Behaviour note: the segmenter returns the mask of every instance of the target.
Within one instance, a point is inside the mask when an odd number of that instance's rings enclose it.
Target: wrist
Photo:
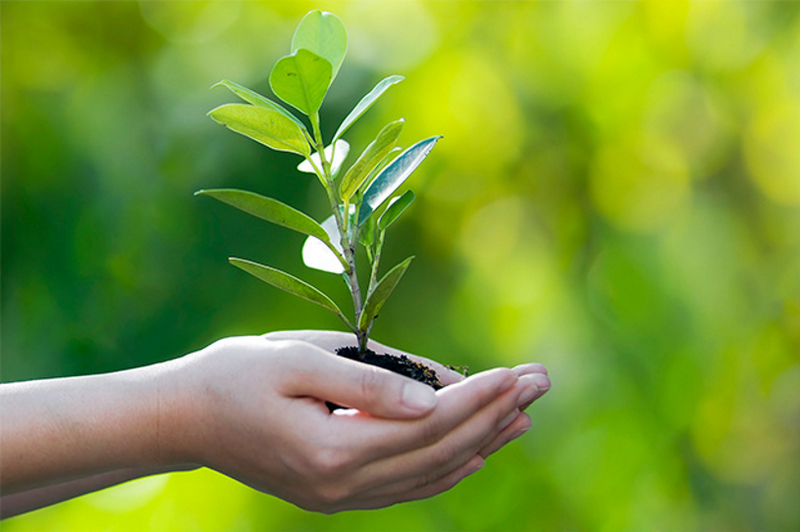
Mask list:
[[[152,430],[154,434],[153,443],[154,466],[177,471],[194,469],[203,465],[201,449],[204,441],[202,415],[203,406],[202,393],[203,388],[193,375],[189,355],[154,366],[155,374],[152,383],[154,387],[153,391],[155,398]]]

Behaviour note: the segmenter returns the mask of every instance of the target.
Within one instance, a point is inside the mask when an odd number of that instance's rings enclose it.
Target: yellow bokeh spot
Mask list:
[[[608,221],[621,228],[637,232],[647,232],[657,230],[666,224],[679,212],[689,196],[689,174],[682,153],[665,139],[645,135],[637,138],[630,136],[604,146],[596,156],[591,168],[590,185],[592,199],[598,210]]]
[[[745,138],[745,155],[752,179],[760,191],[769,199],[779,204],[792,205],[800,205],[800,101],[784,101],[757,114]]]

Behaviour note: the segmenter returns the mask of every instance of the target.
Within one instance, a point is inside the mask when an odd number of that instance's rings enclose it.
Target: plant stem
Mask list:
[[[326,185],[325,188],[333,211],[340,237],[340,242],[347,265],[345,272],[353,300],[355,319],[357,325],[363,310],[363,305],[361,292],[355,264],[355,240],[357,236],[355,232],[351,241],[348,230],[350,219],[349,207],[345,201],[343,212],[337,198],[336,187],[332,173],[331,161],[327,160],[324,151],[324,145],[319,124],[319,116],[316,112],[310,119],[313,130],[315,148],[320,157],[322,168],[322,177]],[[355,333],[357,337],[360,355],[366,352],[369,331],[356,328]]]

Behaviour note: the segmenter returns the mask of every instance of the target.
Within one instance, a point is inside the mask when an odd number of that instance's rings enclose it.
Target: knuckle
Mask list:
[[[427,446],[432,445],[439,441],[442,435],[442,428],[439,423],[432,422],[424,423],[421,428],[420,441],[423,446]]]
[[[385,384],[383,375],[376,367],[368,366],[361,372],[360,381],[360,388],[361,392],[364,397],[374,397],[380,394],[383,389]]]
[[[312,467],[316,476],[325,479],[333,477],[334,478],[341,476],[348,468],[350,462],[346,453],[338,449],[329,447],[318,451],[313,455],[312,462]]]
[[[452,462],[456,458],[457,454],[456,450],[450,446],[441,446],[433,450],[432,464],[434,468],[439,468],[444,466]]]

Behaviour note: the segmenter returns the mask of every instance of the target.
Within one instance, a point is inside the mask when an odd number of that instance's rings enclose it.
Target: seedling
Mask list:
[[[286,272],[245,259],[229,258],[231,263],[267,283],[326,308],[336,314],[357,337],[359,359],[367,352],[367,341],[376,317],[414,258],[410,257],[391,268],[379,280],[379,268],[387,229],[397,220],[415,199],[413,191],[391,197],[424,159],[441,137],[437,136],[422,140],[403,151],[396,145],[404,124],[402,118],[386,125],[345,172],[342,168],[350,146],[341,136],[393,85],[403,80],[402,76],[392,75],[379,82],[342,121],[327,146],[321,134],[319,110],[346,54],[348,38],[343,22],[333,14],[316,10],[308,13],[299,24],[292,39],[291,54],[279,59],[270,73],[269,84],[275,96],[307,117],[308,125],[284,106],[228,79],[218,82],[248,103],[221,105],[208,114],[215,121],[274,150],[289,152],[304,157],[297,170],[316,175],[326,194],[331,208],[331,215],[321,225],[310,216],[277,200],[244,190],[228,189],[201,190],[196,193],[213,197],[255,216],[307,235],[302,252],[304,263],[311,268],[341,274],[352,296],[355,317],[349,319],[332,299],[310,284]],[[363,290],[358,274],[356,249],[360,243],[369,262],[367,289]]]

